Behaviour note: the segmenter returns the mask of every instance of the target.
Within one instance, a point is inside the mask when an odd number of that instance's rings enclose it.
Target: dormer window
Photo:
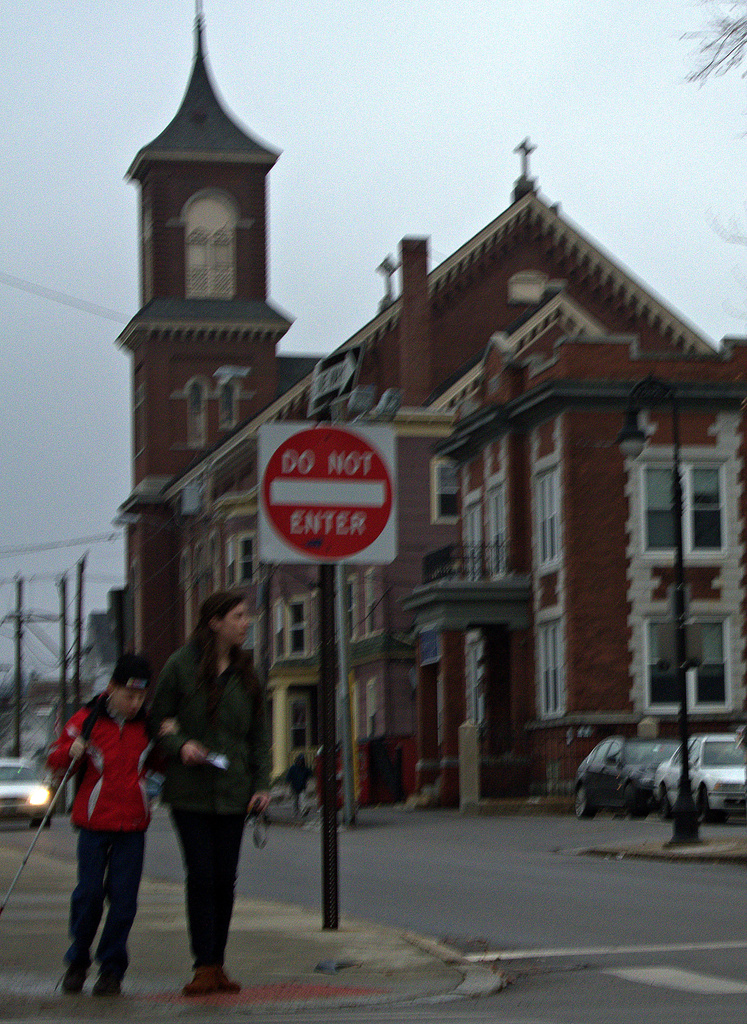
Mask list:
[[[211,189],[191,197],[184,210],[186,253],[186,298],[234,298],[236,285],[235,250],[235,234],[238,215],[234,201],[226,194]]]
[[[236,425],[237,417],[236,411],[237,407],[237,401],[238,383],[234,381],[227,381],[220,386],[219,393],[219,425],[221,429],[228,429],[232,428]]]
[[[205,443],[205,395],[206,391],[205,384],[199,380],[192,380],[189,384],[187,390],[188,420],[188,444],[192,447],[202,447]]]
[[[548,276],[540,271],[526,270],[515,274],[508,280],[508,301],[510,305],[535,305],[542,301],[548,281]]]

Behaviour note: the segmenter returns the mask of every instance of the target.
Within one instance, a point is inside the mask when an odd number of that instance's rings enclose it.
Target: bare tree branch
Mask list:
[[[683,38],[698,40],[698,45],[694,55],[696,65],[693,71],[687,76],[687,80],[701,84],[711,77],[721,77],[741,65],[747,53],[747,0],[735,0],[725,3],[720,0],[701,0],[703,6],[709,8],[711,12],[705,28],[697,32],[684,34]],[[747,70],[741,76],[747,78]]]

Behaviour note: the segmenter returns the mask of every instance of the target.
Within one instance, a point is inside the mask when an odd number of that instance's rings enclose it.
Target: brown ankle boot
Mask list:
[[[227,976],[222,965],[217,965],[215,969],[217,989],[222,992],[231,993],[237,993],[241,991],[241,985]]]
[[[182,994],[186,996],[199,996],[212,993],[219,991],[216,965],[202,965],[195,968],[193,979],[183,987]]]

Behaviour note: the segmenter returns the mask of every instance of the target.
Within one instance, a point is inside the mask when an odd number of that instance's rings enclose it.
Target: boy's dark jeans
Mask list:
[[[125,973],[128,965],[127,942],[137,909],[137,898],[144,860],[145,832],[125,832],[97,831],[80,828],[78,840],[78,883],[71,897],[70,920],[70,931],[73,941],[65,956],[66,962],[87,968],[91,965],[90,949],[102,917],[105,898],[109,901],[109,908],[96,952],[96,959],[101,968],[121,979]]]
[[[186,873],[186,891],[190,938],[195,967],[216,964],[223,965],[234,901],[236,880],[245,816],[232,814],[223,815],[188,811],[172,808],[172,817],[180,842]]]

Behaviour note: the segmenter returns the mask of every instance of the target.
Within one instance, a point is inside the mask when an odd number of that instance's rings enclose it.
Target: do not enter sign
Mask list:
[[[365,425],[353,428],[327,424],[312,425],[277,423],[260,427],[259,448],[260,491],[260,559],[274,563],[343,561],[379,564],[391,562],[396,556],[396,506],[394,436],[391,428]]]

